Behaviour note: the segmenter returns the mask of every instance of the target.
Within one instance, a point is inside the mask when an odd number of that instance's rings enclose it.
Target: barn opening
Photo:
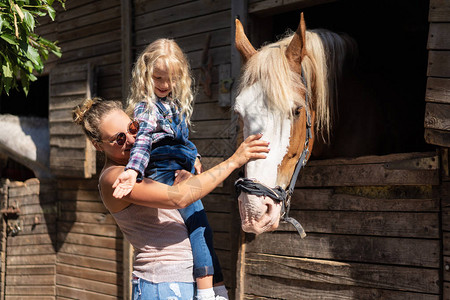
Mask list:
[[[298,25],[300,11],[304,12],[307,29],[325,28],[338,33],[345,33],[357,43],[358,51],[354,58],[354,64],[346,67],[347,71],[340,85],[338,107],[331,143],[320,158],[345,157],[354,157],[366,155],[384,155],[394,153],[419,152],[432,150],[431,146],[424,142],[424,121],[427,60],[428,9],[429,1],[414,0],[410,1],[403,0],[397,1],[382,0],[378,1],[365,1],[347,0],[323,4],[305,8],[297,8],[269,16],[252,18],[256,42],[274,41],[286,34],[286,29],[295,30]]]

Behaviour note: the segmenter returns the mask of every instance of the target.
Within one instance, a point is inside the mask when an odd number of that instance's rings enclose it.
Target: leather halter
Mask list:
[[[288,189],[286,190],[278,186],[271,188],[261,183],[254,179],[240,178],[235,182],[235,186],[238,197],[241,191],[243,191],[249,194],[260,196],[266,196],[271,198],[278,203],[282,202],[282,210],[280,218],[282,222],[289,223],[295,227],[302,239],[306,236],[305,230],[297,220],[289,216],[290,207],[291,203],[291,199],[300,170],[305,166],[309,157],[309,141],[312,136],[311,127],[311,116],[309,110],[309,104],[308,93],[306,89],[305,100],[305,108],[307,120],[306,121],[306,136],[303,150],[301,156],[297,162],[296,167],[290,181]],[[306,81],[304,77],[304,72],[302,67],[301,74],[301,78],[306,88]]]

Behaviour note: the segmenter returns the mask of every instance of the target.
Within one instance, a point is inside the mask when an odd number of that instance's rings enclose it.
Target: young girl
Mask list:
[[[145,176],[166,184],[172,185],[176,176],[175,171],[182,169],[192,172],[201,172],[201,168],[196,147],[188,138],[188,127],[192,113],[192,106],[193,96],[191,88],[192,78],[188,61],[180,48],[173,40],[165,39],[158,39],[147,47],[139,57],[133,70],[132,77],[131,95],[128,101],[128,112],[134,111],[135,125],[139,127],[135,142],[130,154],[130,159],[123,173],[119,175],[114,185],[114,197],[121,198],[131,192],[134,184]],[[179,210],[188,230],[194,259],[194,274],[197,284],[197,299],[228,299],[227,291],[223,283],[223,277],[218,260],[213,248],[212,232],[200,199],[186,208]],[[213,287],[213,273],[215,286]]]

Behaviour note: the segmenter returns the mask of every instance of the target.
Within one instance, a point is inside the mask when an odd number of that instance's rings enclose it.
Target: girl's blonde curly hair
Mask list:
[[[127,102],[127,113],[132,115],[135,107],[138,103],[143,101],[148,103],[147,107],[150,109],[157,100],[154,90],[154,84],[152,78],[155,65],[157,61],[164,64],[168,68],[172,88],[171,93],[171,98],[177,101],[181,114],[185,116],[185,120],[189,125],[192,114],[193,93],[192,88],[194,79],[193,79],[188,61],[184,53],[175,41],[170,39],[158,39],[147,46],[138,58],[133,68],[132,75],[130,95]]]

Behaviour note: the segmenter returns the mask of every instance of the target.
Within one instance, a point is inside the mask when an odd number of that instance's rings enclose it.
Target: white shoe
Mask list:
[[[219,295],[216,295],[215,300],[229,300],[229,299]]]

